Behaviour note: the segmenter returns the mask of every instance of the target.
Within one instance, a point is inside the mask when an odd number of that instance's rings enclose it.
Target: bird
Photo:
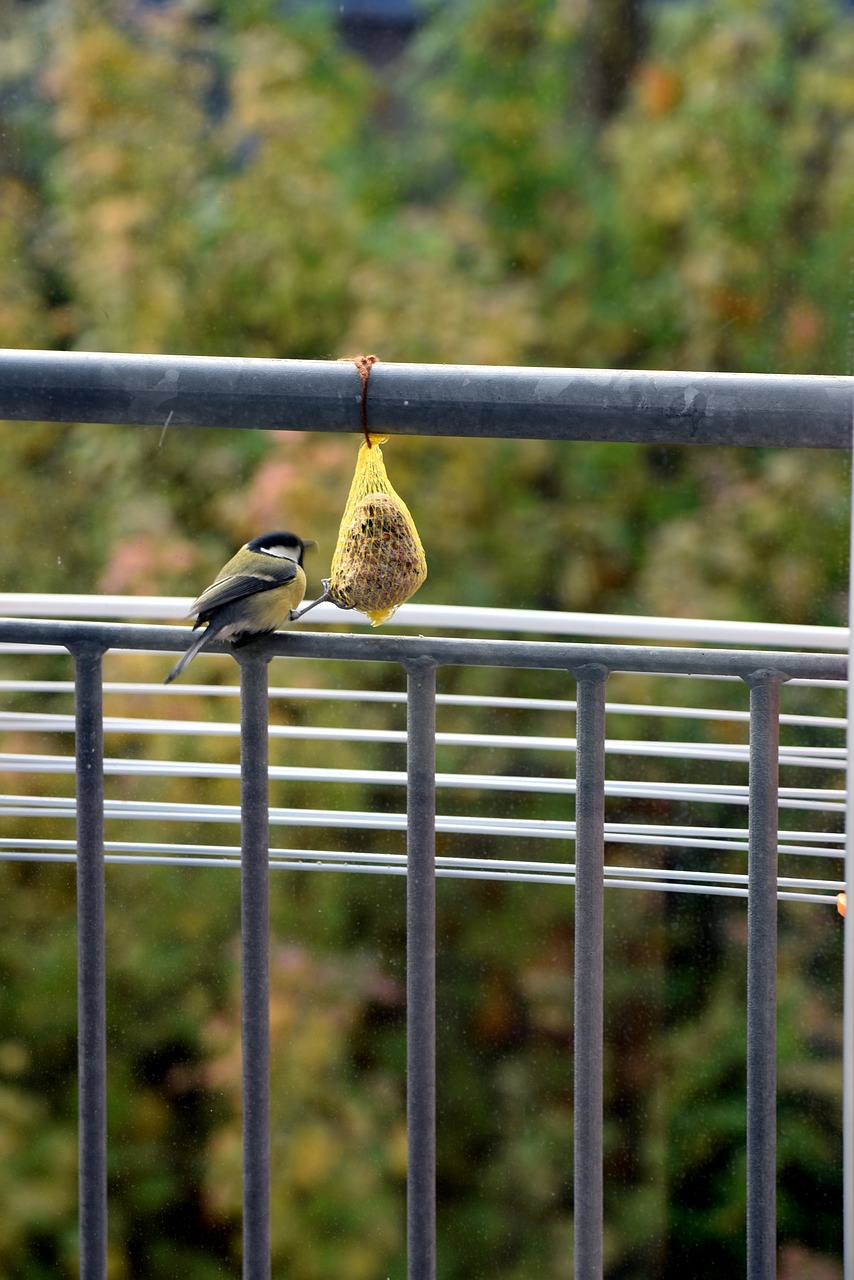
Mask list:
[[[195,617],[194,630],[206,624],[206,628],[174,666],[165,679],[165,685],[176,679],[199,652],[215,639],[227,639],[237,645],[273,631],[296,616],[295,611],[305,595],[306,580],[302,565],[303,552],[316,544],[287,531],[278,530],[261,534],[245,544],[223,567],[212,584],[205,589],[192,605],[188,617]]]

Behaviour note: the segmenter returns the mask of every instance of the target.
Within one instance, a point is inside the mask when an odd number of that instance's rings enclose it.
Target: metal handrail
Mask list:
[[[372,369],[368,402],[371,429],[399,434],[684,444],[850,448],[854,380],[850,377],[380,363]],[[0,419],[19,420],[261,429],[362,432],[361,378],[350,362],[21,350],[0,350]]]

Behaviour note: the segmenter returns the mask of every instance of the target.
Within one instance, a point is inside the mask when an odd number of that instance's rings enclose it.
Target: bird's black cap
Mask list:
[[[275,548],[286,548],[296,552],[297,563],[301,563],[302,555],[305,549],[317,546],[313,540],[303,540],[293,533],[288,531],[277,530],[265,533],[256,537],[246,544],[249,550],[262,553],[271,551]]]

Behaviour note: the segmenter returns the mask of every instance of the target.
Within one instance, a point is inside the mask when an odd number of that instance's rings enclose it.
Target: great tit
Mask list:
[[[180,658],[163,682],[168,684],[179,676],[200,650],[217,638],[226,638],[236,645],[273,631],[295,616],[294,611],[305,595],[306,580],[302,565],[303,550],[316,544],[311,541],[304,541],[289,531],[272,531],[259,536],[244,545],[222,569],[216,579],[193,603],[188,616],[196,618],[194,630],[207,623],[206,629]]]

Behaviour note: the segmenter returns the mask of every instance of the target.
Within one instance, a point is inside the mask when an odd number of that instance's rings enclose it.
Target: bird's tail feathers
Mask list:
[[[163,684],[169,684],[177,678],[206,644],[215,637],[217,633],[211,631],[210,624],[194,641],[173,667],[165,679]]]

